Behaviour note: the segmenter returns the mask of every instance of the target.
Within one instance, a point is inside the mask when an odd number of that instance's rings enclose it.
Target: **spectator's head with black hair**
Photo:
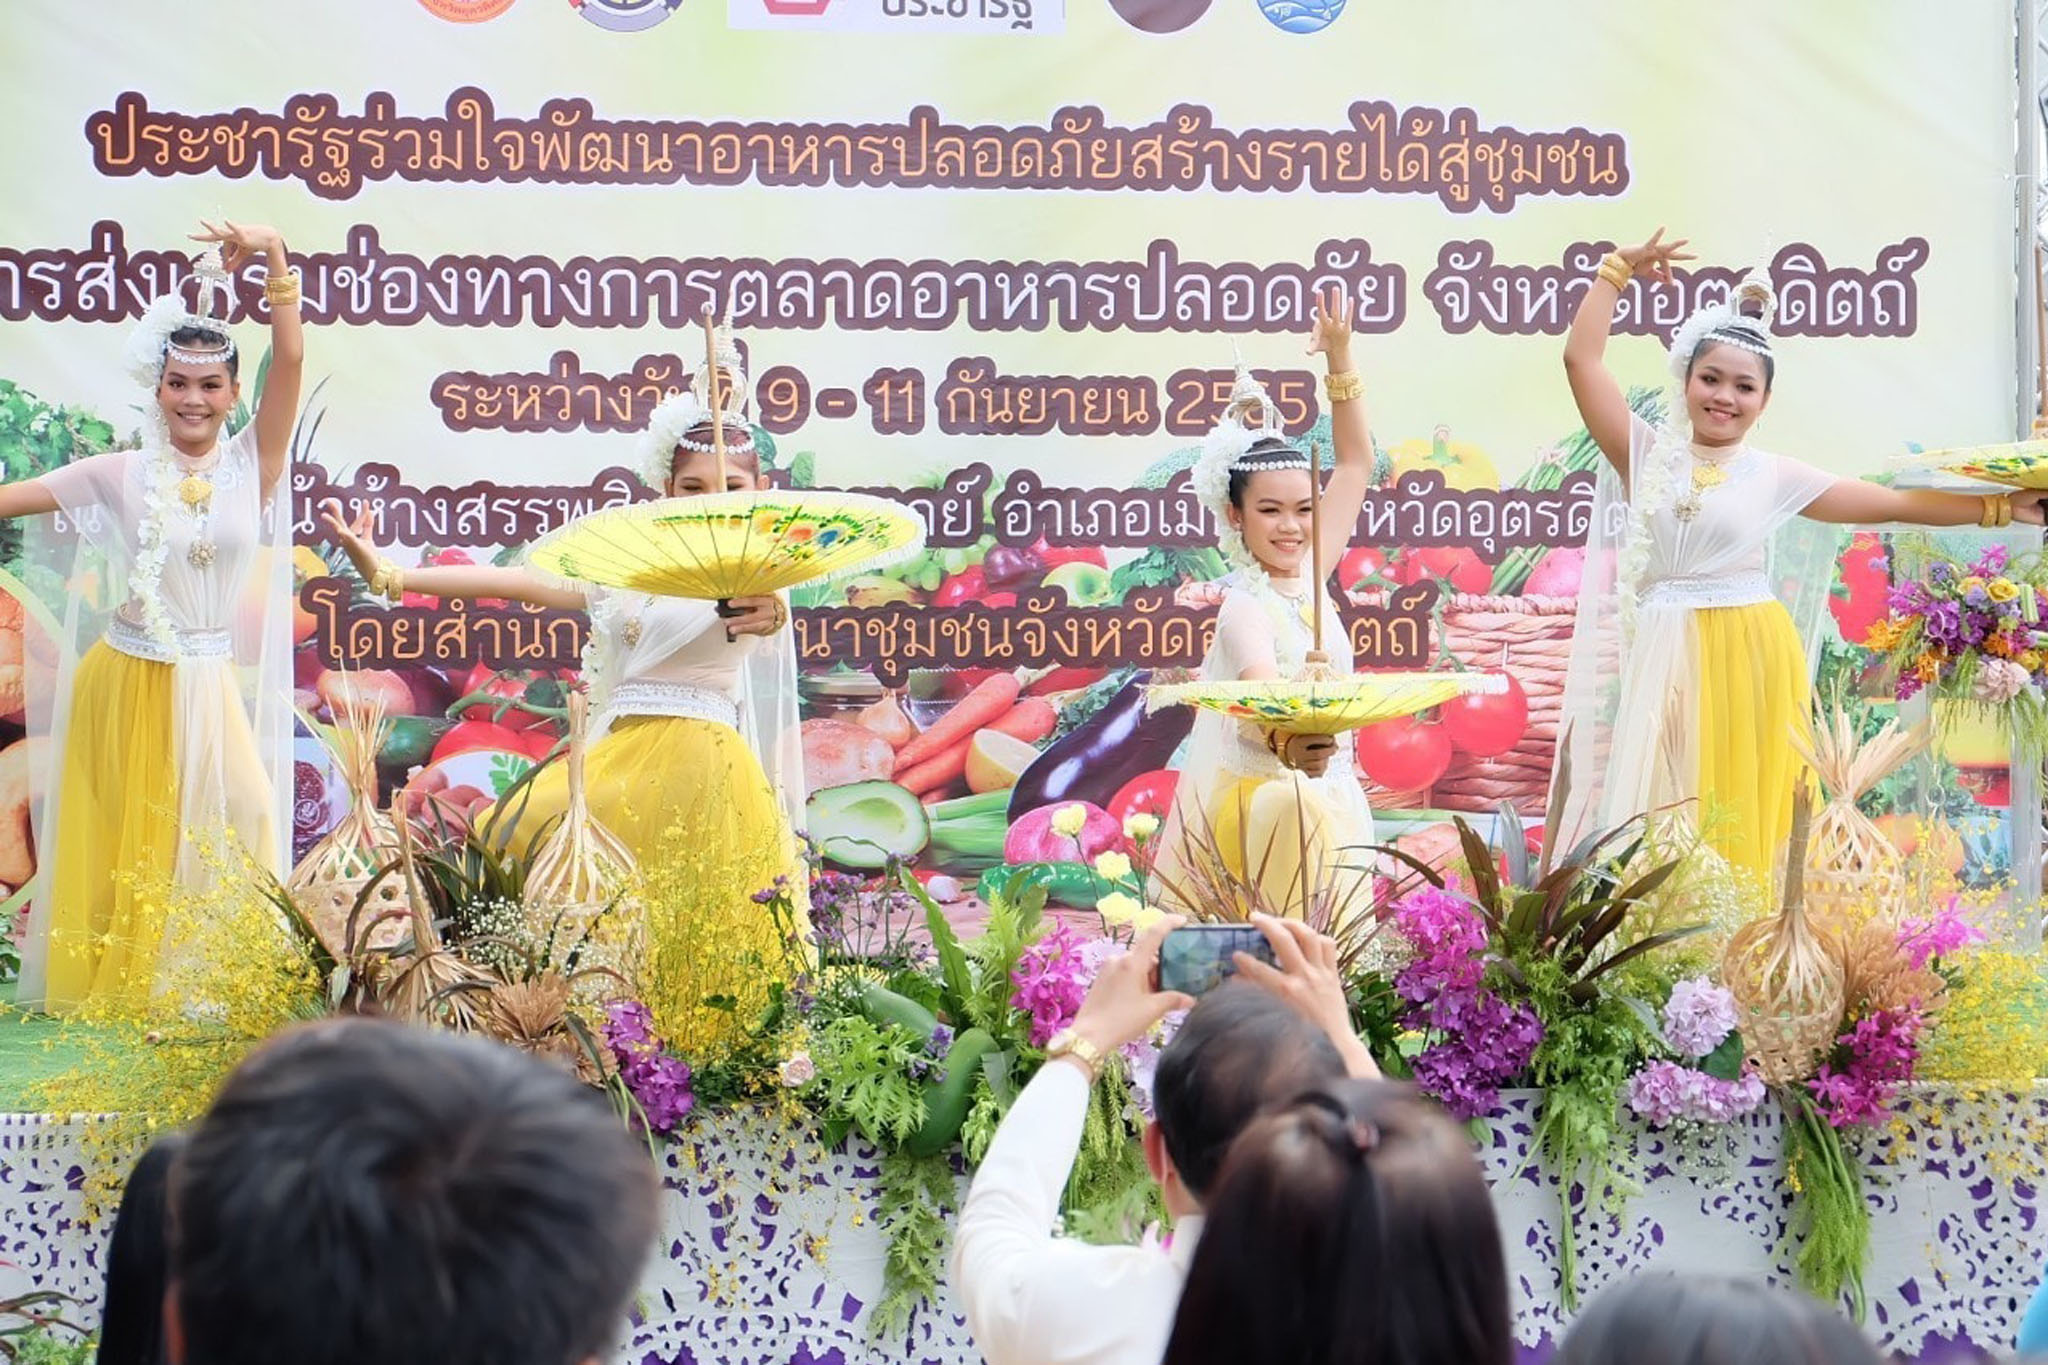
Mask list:
[[[250,1056],[228,1080],[175,1163],[170,1183],[171,1357],[204,1365],[575,1365],[604,1356],[620,1327],[655,1234],[658,1185],[648,1153],[597,1094],[539,1061],[488,1042],[360,1017],[309,1025],[281,1035]]]
[[[1161,1054],[1154,1083],[1155,1122],[1147,1128],[1145,1143],[1148,1163],[1162,1187],[1170,1210],[1178,1215],[1196,1210],[1213,1184],[1232,1141],[1264,1110],[1346,1075],[1345,1063],[1325,1031],[1270,993],[1243,982],[1230,982],[1202,997]]]

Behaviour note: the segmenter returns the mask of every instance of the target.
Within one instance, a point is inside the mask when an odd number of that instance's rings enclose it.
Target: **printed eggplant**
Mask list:
[[[1046,804],[1065,801],[1085,801],[1105,807],[1127,781],[1138,774],[1166,767],[1194,724],[1192,708],[1178,705],[1147,714],[1144,691],[1150,673],[1140,670],[1095,715],[1048,747],[1020,776],[1010,795],[1008,814],[1012,821]]]

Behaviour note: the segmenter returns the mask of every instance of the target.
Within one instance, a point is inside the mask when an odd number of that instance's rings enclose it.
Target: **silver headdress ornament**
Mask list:
[[[1228,524],[1229,486],[1232,474],[1311,468],[1308,455],[1289,446],[1268,444],[1255,450],[1262,442],[1285,442],[1274,403],[1238,356],[1230,399],[1219,422],[1208,434],[1192,470],[1191,485],[1198,499],[1209,510],[1217,527],[1218,547],[1228,562],[1242,570],[1254,564],[1240,532]]]
[[[1708,343],[1730,345],[1763,356],[1771,356],[1770,329],[1775,316],[1776,296],[1768,275],[1762,268],[1752,268],[1724,300],[1700,306],[1674,334],[1670,349],[1671,374],[1683,380],[1698,349]]]
[[[167,359],[190,365],[226,364],[233,360],[237,349],[227,326],[234,299],[233,279],[224,267],[218,247],[210,247],[194,257],[192,278],[196,283],[196,312],[185,309],[181,288],[153,300],[130,337],[125,354],[129,374],[145,389],[155,391]],[[172,344],[171,337],[185,330],[199,330],[221,339],[213,346]]]
[[[641,478],[651,489],[665,494],[672,475],[676,449],[699,453],[712,453],[717,449],[710,430],[714,415],[710,394],[717,396],[724,449],[728,455],[751,456],[755,454],[748,404],[748,378],[728,321],[716,327],[716,375],[705,362],[692,368],[683,388],[669,396],[653,410],[642,444]]]

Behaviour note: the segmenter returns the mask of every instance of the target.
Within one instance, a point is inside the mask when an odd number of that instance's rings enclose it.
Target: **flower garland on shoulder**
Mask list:
[[[170,452],[168,428],[161,410],[152,405],[139,458],[142,462],[143,516],[137,532],[137,549],[129,580],[129,595],[142,613],[142,625],[152,641],[164,649],[176,650],[178,639],[163,596],[162,580],[170,549],[166,524],[183,474]]]

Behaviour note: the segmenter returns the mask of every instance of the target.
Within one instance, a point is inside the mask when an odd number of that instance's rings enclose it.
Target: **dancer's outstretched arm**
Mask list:
[[[1625,484],[1629,476],[1631,411],[1623,387],[1604,362],[1604,352],[1621,292],[1614,280],[1603,274],[1589,283],[1567,335],[1563,361],[1573,397],[1587,430]],[[1645,276],[1669,282],[1671,263],[1696,258],[1679,250],[1687,244],[1685,238],[1666,243],[1661,228],[1643,245],[1616,251],[1633,276]]]

